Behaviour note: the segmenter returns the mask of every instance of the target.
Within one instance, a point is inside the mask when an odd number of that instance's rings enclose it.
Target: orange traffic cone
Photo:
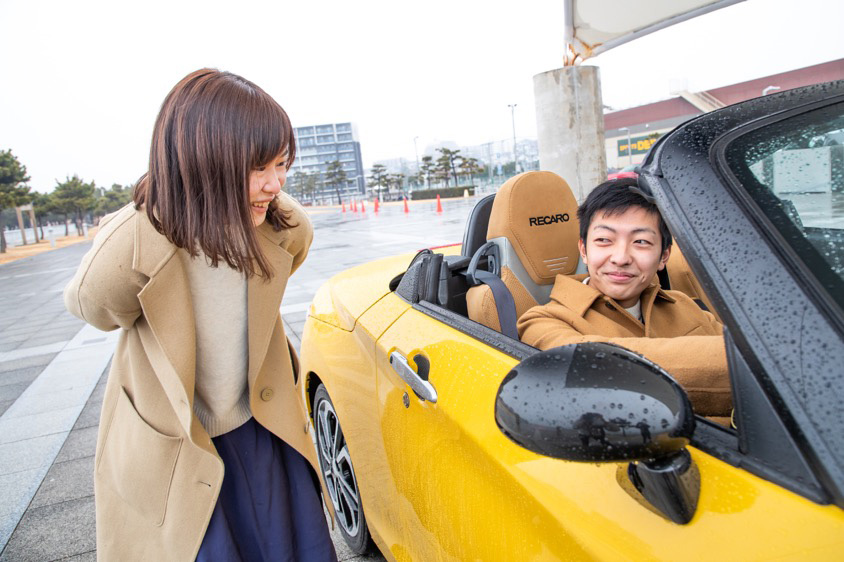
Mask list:
[[[363,199],[361,202],[361,212],[365,213],[366,211],[365,206],[365,202]]]
[[[341,206],[342,213],[344,213],[346,212],[345,203],[342,203]]]
[[[356,200],[353,199],[352,202],[352,210],[353,212],[357,212],[357,205]]]
[[[442,213],[443,211],[439,193],[438,195],[437,193],[437,201],[436,212],[438,213]]]
[[[374,201],[374,212],[377,213],[379,212],[379,199],[376,197]]]
[[[409,209],[407,199],[408,198],[404,197],[404,213],[409,213]]]

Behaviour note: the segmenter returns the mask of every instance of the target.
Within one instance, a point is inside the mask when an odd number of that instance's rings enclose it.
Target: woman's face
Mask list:
[[[265,221],[268,207],[270,203],[280,191],[285,184],[287,171],[287,150],[270,162],[251,171],[249,177],[249,189],[250,209],[252,214],[253,224],[257,227]]]

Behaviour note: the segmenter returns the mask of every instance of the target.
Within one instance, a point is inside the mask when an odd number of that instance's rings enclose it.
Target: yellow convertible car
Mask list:
[[[514,338],[513,315],[547,299],[555,276],[578,272],[576,204],[564,180],[548,172],[530,172],[511,179],[494,195],[479,201],[468,220],[462,245],[380,260],[336,275],[317,292],[304,329],[298,385],[308,413],[328,494],[342,535],[356,553],[376,546],[388,560],[462,560],[507,561],[593,559],[844,560],[844,146],[844,83],[837,82],[766,96],[696,118],[659,140],[640,168],[639,186],[651,192],[684,254],[660,282],[687,292],[724,322],[734,406],[732,422],[715,423],[694,414],[685,391],[657,365],[614,345],[591,343],[540,352]]]

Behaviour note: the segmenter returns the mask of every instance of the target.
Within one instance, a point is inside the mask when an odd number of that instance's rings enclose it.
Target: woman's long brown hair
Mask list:
[[[250,207],[248,182],[250,172],[286,151],[288,170],[295,157],[295,142],[289,118],[281,106],[259,87],[237,75],[212,69],[201,69],[186,76],[173,88],[164,101],[154,126],[148,171],[139,181],[134,192],[134,201],[137,208],[144,209],[155,228],[176,246],[187,250],[193,257],[204,251],[215,268],[221,260],[248,276],[258,274],[268,279],[272,276],[272,268],[260,249]],[[289,222],[290,213],[280,208],[277,198],[268,207],[266,221],[277,231],[295,226]]]

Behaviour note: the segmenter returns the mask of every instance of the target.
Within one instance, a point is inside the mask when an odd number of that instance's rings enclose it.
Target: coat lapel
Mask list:
[[[589,275],[584,274],[580,274],[572,276],[558,274],[555,279],[555,283],[551,293],[551,298],[555,300],[579,316],[584,316],[586,311],[590,309],[594,302],[603,295],[591,286],[583,284],[583,280]]]
[[[293,257],[279,245],[284,239],[285,231],[275,232],[267,223],[258,226],[258,239],[261,250],[273,268],[273,276],[268,282],[265,277],[254,275],[247,282],[248,316],[248,341],[249,355],[248,378],[250,389],[254,389],[255,380],[265,357],[279,311],[282,298],[293,261]]]
[[[144,317],[155,341],[151,341],[146,331],[139,331],[146,347],[150,361],[171,403],[187,433],[191,434],[191,424],[195,379],[196,348],[194,318],[188,278],[176,248],[164,236],[157,232],[144,214],[138,216],[133,263],[133,269],[149,277],[149,281],[139,295]]]

